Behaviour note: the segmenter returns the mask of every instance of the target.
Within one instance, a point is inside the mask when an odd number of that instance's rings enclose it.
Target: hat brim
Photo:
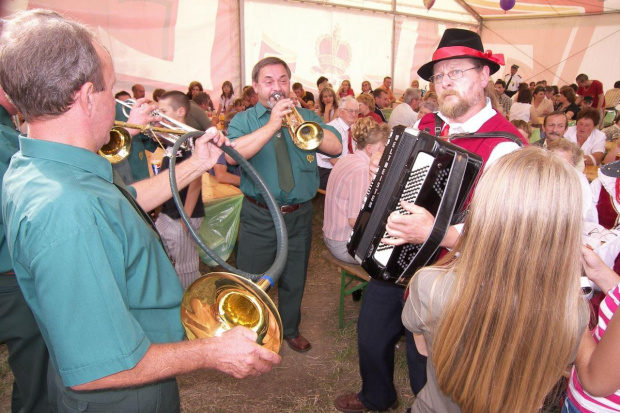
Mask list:
[[[483,59],[478,57],[464,55],[462,56],[458,56],[445,58],[432,61],[425,64],[420,67],[417,72],[420,77],[425,80],[430,82],[430,79],[433,74],[433,69],[435,64],[442,61],[446,60],[461,59],[469,58],[478,60],[490,68],[490,76],[500,70],[500,65],[493,61],[487,59]]]

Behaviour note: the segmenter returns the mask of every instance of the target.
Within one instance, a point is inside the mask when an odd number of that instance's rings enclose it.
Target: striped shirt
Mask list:
[[[336,241],[347,241],[351,234],[352,228],[349,224],[348,218],[357,218],[370,183],[369,172],[369,156],[362,150],[356,150],[353,154],[349,154],[339,160],[333,168],[329,178],[326,190],[326,197],[324,211],[324,220],[323,231],[326,238]]]
[[[613,394],[607,397],[595,397],[590,395],[581,387],[576,370],[573,366],[568,388],[568,396],[573,403],[579,408],[581,412],[595,413],[620,412],[620,388]],[[607,295],[600,306],[598,316],[598,323],[596,327],[593,331],[593,337],[598,344],[605,331],[610,320],[620,305],[620,285],[616,285]]]

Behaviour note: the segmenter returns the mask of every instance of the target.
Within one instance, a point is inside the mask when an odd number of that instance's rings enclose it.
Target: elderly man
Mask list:
[[[566,116],[567,115],[560,111],[552,112],[546,115],[541,129],[545,136],[534,144],[546,148],[550,143],[559,139],[559,138],[563,138],[568,126],[568,121]]]
[[[327,186],[328,180],[333,167],[339,159],[348,154],[353,153],[356,147],[356,142],[352,139],[350,128],[357,118],[359,113],[359,103],[353,96],[347,96],[339,101],[339,117],[328,123],[328,125],[333,126],[338,132],[342,139],[342,154],[338,157],[330,157],[321,154],[317,154],[317,161],[320,179],[320,188],[325,190]]]
[[[504,78],[506,86],[506,90],[505,91],[506,95],[512,98],[518,90],[519,84],[522,83],[522,78],[517,73],[519,66],[515,64],[513,64],[510,69],[510,73],[505,75]]]
[[[312,236],[312,200],[319,186],[319,180],[315,150],[304,150],[295,146],[287,128],[283,127],[283,118],[291,112],[292,100],[286,97],[276,102],[275,95],[289,96],[291,71],[286,63],[277,57],[268,57],[259,61],[254,67],[252,73],[252,85],[258,96],[258,103],[254,107],[235,115],[229,125],[229,136],[237,145],[237,149],[257,170],[265,181],[282,211],[288,232],[289,253],[286,267],[278,282],[278,305],[283,324],[283,334],[290,348],[298,352],[308,351],[311,347],[310,342],[300,334],[301,307]],[[276,251],[276,239],[272,219],[262,196],[252,181],[242,171],[241,190],[245,196],[242,207],[238,250],[236,263],[240,269],[253,273],[262,273],[272,264]],[[324,125],[320,117],[311,111],[301,108],[297,111],[305,120],[315,122],[323,127],[324,137],[317,150],[327,155],[338,156],[342,150],[339,133],[332,127]],[[230,157],[226,156],[227,163],[235,163]]]
[[[503,155],[518,149],[521,143],[518,131],[503,116],[493,109],[489,98],[485,96],[485,90],[490,80],[490,75],[498,71],[504,58],[484,51],[479,35],[471,31],[459,29],[446,29],[432,60],[418,69],[420,77],[434,84],[438,95],[439,112],[425,115],[419,122],[418,128],[440,135],[463,133],[505,131],[515,136],[510,139],[490,138],[457,139],[453,143],[480,155],[486,166]],[[345,412],[362,412],[366,410],[384,410],[398,406],[398,400],[393,381],[394,359],[394,346],[405,333],[410,383],[416,397],[424,397],[423,388],[426,382],[426,358],[417,351],[412,334],[406,331],[401,320],[404,292],[402,287],[372,279],[366,288],[358,323],[358,346],[362,384],[361,392],[342,395],[335,400],[335,408]],[[422,244],[428,237],[435,218],[423,208],[404,202],[402,207],[412,215],[401,215],[395,212],[390,215],[386,229],[396,239],[391,241],[384,239],[383,242],[401,245],[405,243]],[[453,247],[460,233],[456,227],[450,227],[442,243],[443,247]],[[434,379],[433,368],[429,364],[429,379]]]
[[[408,127],[413,127],[418,118],[417,112],[418,112],[422,98],[421,89],[407,88],[403,97],[403,103],[396,106],[391,113],[388,125],[390,129],[397,125],[402,125]]]
[[[498,79],[495,83],[495,88],[499,101],[499,102],[502,107],[504,116],[507,118],[513,103],[509,96],[505,93],[506,89],[506,83],[502,79]]]
[[[133,96],[135,100],[144,98],[145,96],[145,87],[141,84],[134,84],[131,89],[132,89]]]
[[[181,285],[149,217],[144,212],[170,198],[167,172],[128,188],[113,175],[110,163],[96,153],[107,142],[115,111],[113,93],[115,74],[110,55],[86,28],[55,13],[42,10],[29,10],[5,22],[0,40],[0,83],[30,125],[28,137],[20,137],[20,151],[14,157],[4,179],[2,210],[14,271],[51,354],[48,378],[52,411],[65,412],[94,408],[117,412],[180,411],[176,375],[203,368],[215,368],[237,377],[261,374],[281,359],[278,355],[256,344],[256,333],[240,327],[214,338],[184,341],[180,319]],[[221,144],[224,139],[212,129],[196,143],[195,155],[177,168],[178,184],[182,188],[212,167],[221,152],[213,143]],[[147,105],[139,109],[146,116],[153,108]],[[46,93],[52,86],[56,93]]]
[[[383,123],[388,123],[381,109],[387,108],[389,105],[389,99],[387,94],[384,89],[378,88],[372,92],[375,102],[375,107],[374,111],[381,119]]]

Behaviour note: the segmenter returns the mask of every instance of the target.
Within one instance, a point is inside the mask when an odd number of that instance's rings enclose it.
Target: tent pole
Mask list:
[[[396,37],[396,0],[392,0],[392,42],[391,40],[392,48],[391,66],[390,73],[390,77],[395,80],[395,69],[396,47],[396,41],[395,43]],[[395,89],[395,83],[392,79],[392,91],[396,90]]]
[[[244,0],[237,0],[238,8],[238,16],[239,22],[238,26],[239,28],[238,32],[239,38],[239,55],[240,63],[239,67],[240,73],[240,82],[243,88],[244,84],[245,80],[244,78],[245,72],[245,54],[244,31]]]

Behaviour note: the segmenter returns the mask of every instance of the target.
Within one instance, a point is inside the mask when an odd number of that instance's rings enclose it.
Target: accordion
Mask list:
[[[458,213],[462,208],[483,164],[481,157],[450,143],[436,138],[424,131],[398,126],[393,129],[379,164],[377,174],[370,187],[348,243],[348,251],[373,278],[405,286],[415,271],[433,260],[450,225],[459,222]],[[429,238],[422,244],[408,244],[394,246],[383,243],[381,238],[389,238],[385,229],[388,217],[394,210],[404,215],[409,213],[401,208],[401,200],[423,207],[436,218]]]

